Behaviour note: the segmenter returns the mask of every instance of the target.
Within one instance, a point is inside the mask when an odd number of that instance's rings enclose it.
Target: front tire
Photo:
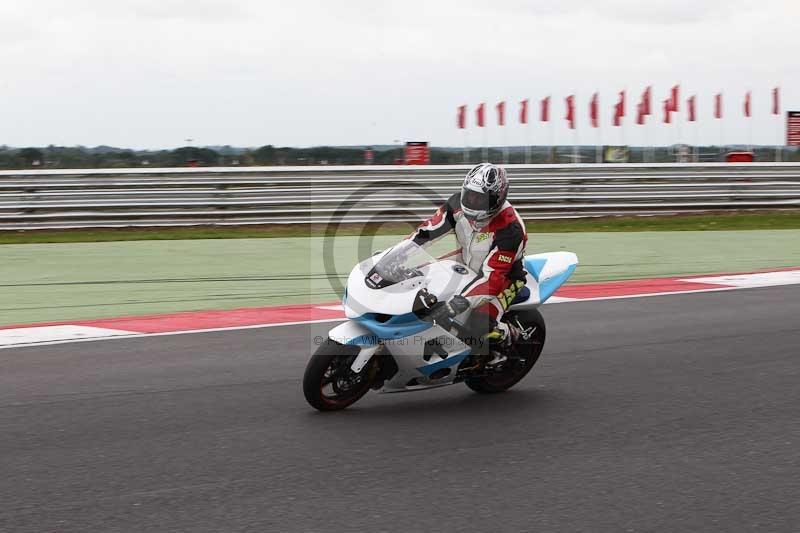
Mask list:
[[[321,411],[333,411],[343,409],[354,403],[364,396],[369,389],[375,374],[377,358],[373,358],[360,373],[353,372],[350,367],[360,351],[360,347],[352,345],[342,345],[330,339],[326,339],[312,356],[306,367],[303,380],[303,389],[306,400],[313,407]]]
[[[544,320],[540,312],[536,309],[516,312],[508,318],[515,316],[524,328],[533,328],[529,339],[518,338],[508,351],[508,360],[500,371],[492,375],[475,378],[468,378],[464,381],[468,387],[474,391],[481,393],[497,393],[507,390],[524,378],[538,360],[544,346],[546,335],[546,329]]]

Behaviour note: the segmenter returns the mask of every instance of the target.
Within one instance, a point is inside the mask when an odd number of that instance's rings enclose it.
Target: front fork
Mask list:
[[[361,346],[361,350],[351,365],[351,370],[356,373],[360,373],[369,362],[375,354],[382,346],[381,343],[369,346]]]

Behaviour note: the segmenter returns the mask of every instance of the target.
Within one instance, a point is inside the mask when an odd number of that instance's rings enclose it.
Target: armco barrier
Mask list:
[[[49,170],[0,171],[0,230],[97,227],[219,225],[395,221],[417,220],[428,215],[439,202],[457,189],[468,166],[360,166],[356,167],[269,167]],[[554,165],[509,165],[512,201],[526,220],[599,216],[689,213],[737,209],[800,209],[800,163],[763,163],[741,164],[708,163],[698,164]]]

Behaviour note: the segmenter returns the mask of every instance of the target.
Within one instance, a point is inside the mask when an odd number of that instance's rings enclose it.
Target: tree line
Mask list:
[[[64,146],[12,148],[0,146],[0,169],[51,168],[100,168],[204,166],[303,165],[356,165],[365,163],[365,149],[359,148],[316,147],[308,148],[275,147],[269,144],[258,148],[214,147],[202,147],[186,146],[171,150],[133,150],[102,146],[96,147],[65,147]],[[393,164],[403,157],[403,148],[374,150],[373,164]],[[435,159],[443,163],[449,161],[450,157],[437,155]]]
[[[214,147],[201,147],[187,146],[171,150],[131,150],[104,146],[92,147],[64,147],[63,146],[13,148],[0,146],[0,169],[59,168],[112,168],[209,166],[360,165],[366,162],[365,149],[357,147],[330,147],[296,148],[267,145],[258,148]],[[572,147],[552,147],[536,146],[526,155],[524,147],[514,147],[506,151],[494,148],[488,150],[487,159],[497,162],[524,163],[527,157],[531,163],[564,163],[572,161]],[[461,148],[431,148],[430,155],[431,164],[451,164],[474,163],[484,159],[483,149],[474,148],[465,153]],[[382,165],[403,164],[403,147],[383,147],[372,151],[372,164]],[[659,147],[648,157],[655,162],[675,162],[674,150],[669,147]],[[701,161],[721,161],[722,152],[719,147],[702,147],[698,150]],[[756,161],[774,161],[776,156],[775,148],[759,147],[755,149]],[[595,162],[595,148],[585,145],[577,151],[582,161]],[[800,161],[800,150],[785,150],[782,155],[783,161]],[[631,148],[631,162],[642,161],[641,149]]]

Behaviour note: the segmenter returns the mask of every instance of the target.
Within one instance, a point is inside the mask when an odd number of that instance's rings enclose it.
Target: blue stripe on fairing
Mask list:
[[[361,335],[346,341],[346,345],[372,346],[376,345],[380,342],[380,338],[375,335]]]
[[[527,271],[533,276],[536,281],[539,281],[539,277],[548,259],[540,258],[525,258],[523,262],[526,271]]]
[[[353,319],[367,328],[377,337],[381,339],[397,339],[409,336],[423,331],[433,326],[432,322],[422,321],[413,313],[409,313],[402,315],[395,315],[385,322],[380,322],[374,319],[375,313],[368,313]]]
[[[471,349],[468,348],[464,351],[432,364],[419,367],[416,369],[424,375],[428,376],[440,369],[452,366],[461,362],[469,355]]]
[[[542,281],[539,285],[539,299],[542,303],[548,299],[572,274],[578,265],[570,265],[565,272],[557,276]]]

